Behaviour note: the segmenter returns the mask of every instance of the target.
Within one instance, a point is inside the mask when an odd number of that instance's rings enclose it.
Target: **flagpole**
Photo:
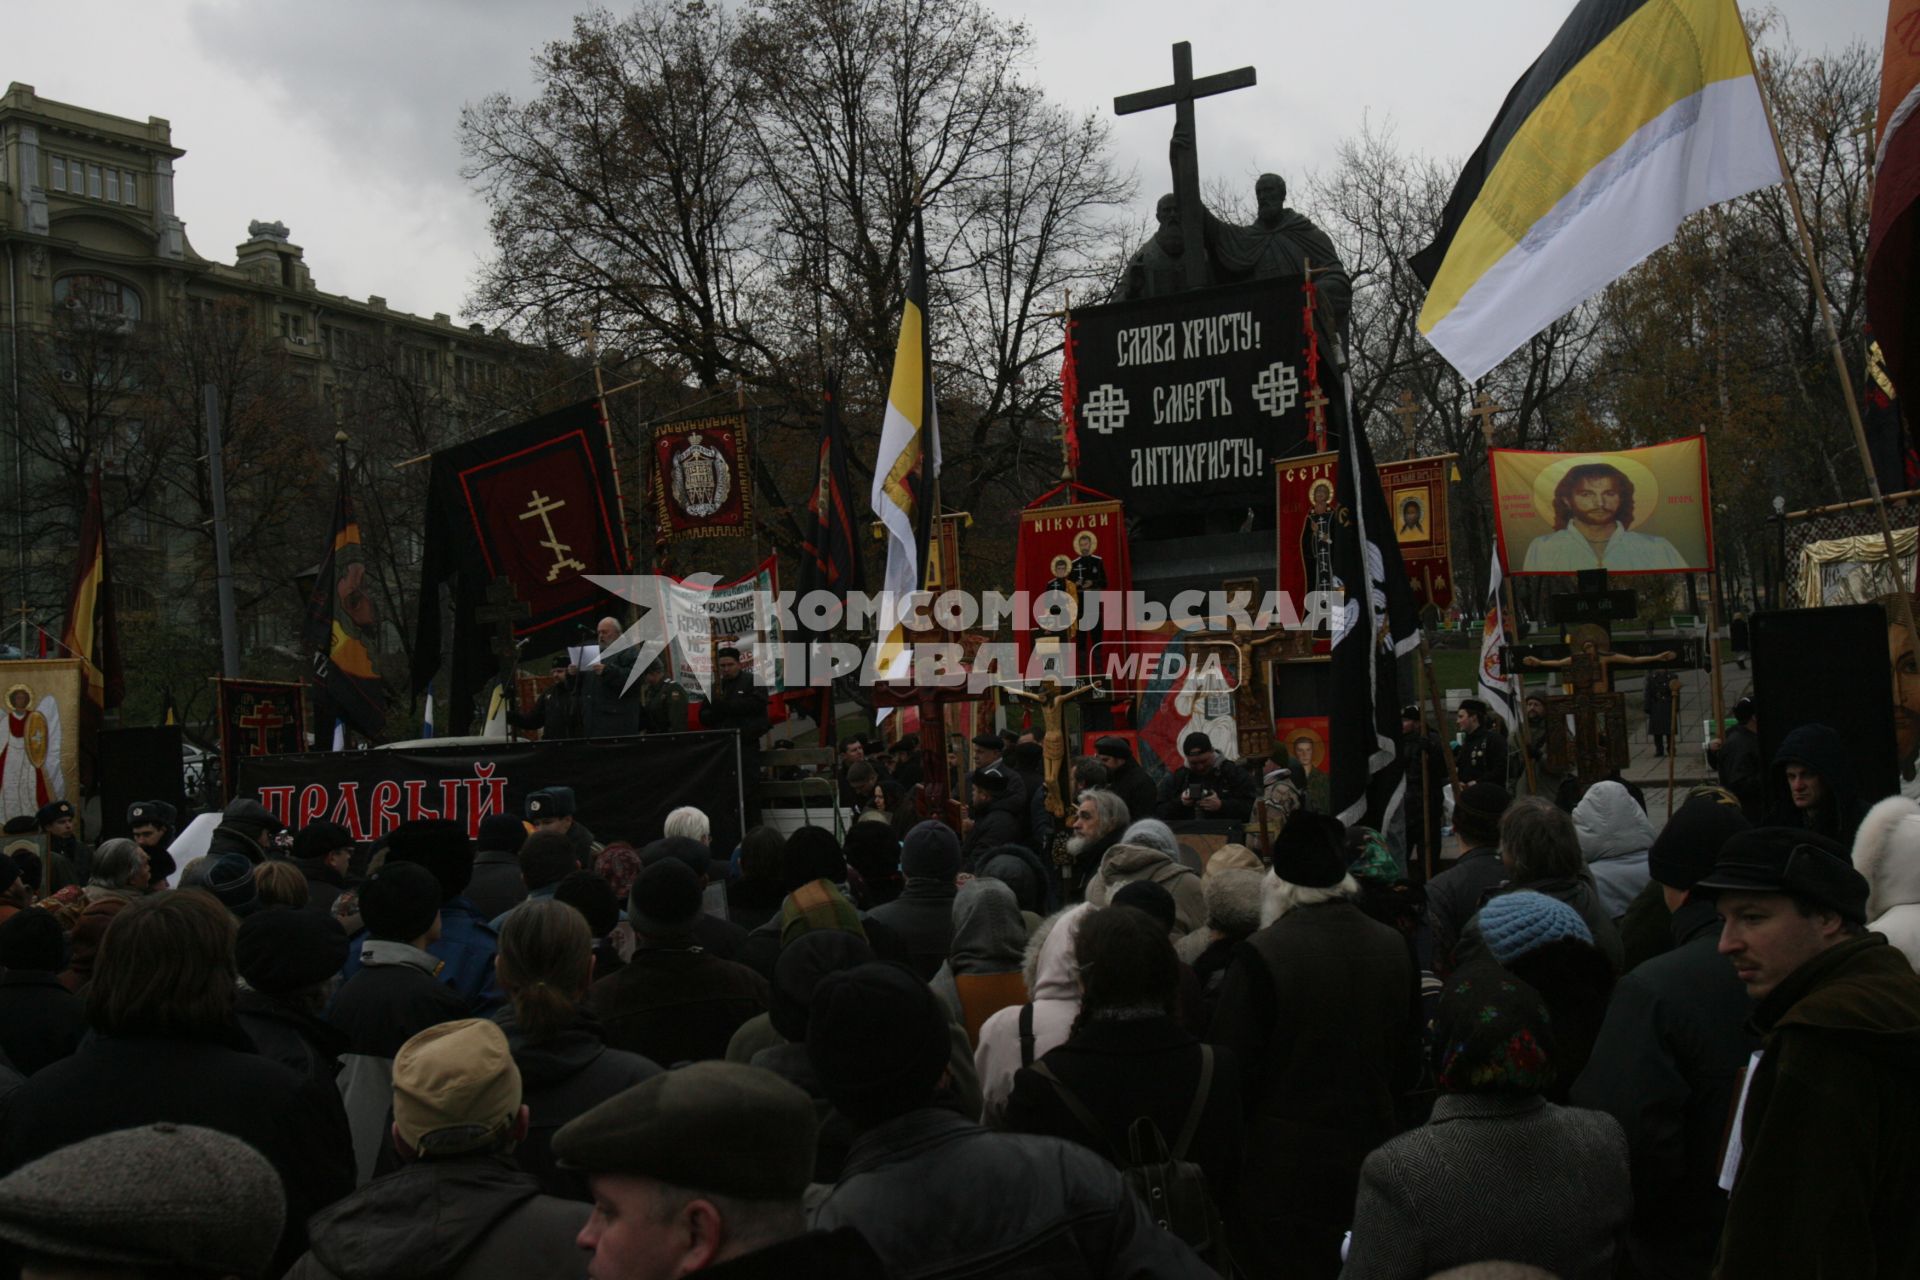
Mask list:
[[[1523,751],[1523,762],[1530,793],[1538,794],[1538,787],[1531,747],[1530,732],[1525,711],[1525,695],[1523,678],[1510,677],[1513,683],[1516,700],[1515,719]],[[1503,621],[1503,634],[1508,621],[1513,626],[1515,638],[1519,638],[1519,624],[1511,576],[1503,574],[1502,585],[1505,598],[1507,616]]]
[[[1839,378],[1856,447],[1883,538],[1898,616],[1909,636],[1920,636],[1920,628],[1915,625],[1911,594],[1898,575],[1898,561],[1889,514],[1875,471],[1855,390],[1795,178],[1782,143],[1768,86],[1750,34],[1736,0],[1734,6],[1754,70],[1756,89],[1759,94],[1821,317],[1829,339],[1831,356]]]

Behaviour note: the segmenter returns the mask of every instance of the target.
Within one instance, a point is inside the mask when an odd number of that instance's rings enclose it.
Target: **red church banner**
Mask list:
[[[1080,485],[1062,486],[1037,499],[1019,512],[1015,592],[1028,594],[1035,614],[1043,613],[1043,598],[1050,594],[1069,603],[1066,629],[1020,628],[1016,618],[1016,641],[1023,670],[1037,640],[1070,645],[1075,675],[1094,673],[1097,645],[1114,645],[1124,638],[1124,619],[1108,616],[1124,606],[1125,594],[1131,590],[1130,557],[1123,504]],[[1062,494],[1096,500],[1043,505]],[[1096,617],[1087,596],[1094,592],[1106,593]]]
[[[744,416],[729,416],[657,425],[653,435],[653,494],[656,513],[656,542],[662,545],[680,536],[748,536],[751,532],[752,481],[748,469],[748,443]]]
[[[1450,556],[1450,525],[1448,507],[1448,476],[1456,455],[1449,454],[1378,465],[1381,485],[1416,606],[1423,609],[1430,603],[1445,614],[1454,602],[1454,582]]]
[[[225,799],[233,798],[238,782],[240,760],[244,757],[293,753],[307,750],[303,685],[293,682],[217,678],[217,717]]]
[[[1336,506],[1338,454],[1330,452],[1294,458],[1275,464],[1278,587],[1303,619],[1309,612],[1308,594],[1315,592],[1334,592],[1334,534],[1339,515]],[[1322,627],[1314,647],[1316,653],[1327,653],[1330,648],[1327,629]]]

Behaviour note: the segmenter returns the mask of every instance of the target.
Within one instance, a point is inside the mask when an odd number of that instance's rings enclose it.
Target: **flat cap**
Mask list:
[[[656,1076],[612,1097],[565,1125],[555,1134],[551,1148],[563,1167],[589,1173],[610,1173],[650,1178],[678,1186],[753,1199],[798,1199],[813,1177],[817,1128],[814,1106],[807,1094],[771,1072],[737,1063],[703,1061]]]
[[[275,833],[285,830],[285,824],[264,807],[258,800],[249,798],[235,798],[222,810],[222,825],[254,826]]]
[[[1108,734],[1097,739],[1094,745],[1096,754],[1123,760],[1131,760],[1133,755],[1131,746],[1126,739]]]
[[[93,1268],[178,1269],[213,1275],[259,1277],[270,1267],[286,1219],[285,1194],[279,1176],[266,1158],[236,1137],[198,1126],[159,1123],[101,1134],[63,1148],[19,1168],[0,1181],[0,1240],[26,1251]]]

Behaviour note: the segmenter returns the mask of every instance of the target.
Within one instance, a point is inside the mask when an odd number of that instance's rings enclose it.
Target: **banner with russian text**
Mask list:
[[[232,799],[238,784],[240,763],[246,758],[306,752],[304,685],[294,682],[217,678],[217,724],[225,798]]]
[[[461,823],[476,837],[483,818],[493,813],[523,814],[527,794],[547,786],[574,787],[580,820],[604,843],[623,839],[639,847],[661,837],[666,814],[683,805],[696,806],[711,819],[713,847],[731,849],[740,838],[740,776],[735,733],[690,732],[587,741],[578,739],[241,757],[238,795],[255,797],[291,827],[322,819],[344,825],[359,843],[375,841],[405,821],[443,817]]]
[[[1450,558],[1450,523],[1448,507],[1448,475],[1457,455],[1449,454],[1378,464],[1381,486],[1416,607],[1424,609],[1429,603],[1445,614],[1454,602],[1454,578]]]
[[[1156,298],[1076,309],[1071,337],[1078,398],[1075,412],[1082,482],[1122,500],[1133,518],[1189,514],[1201,508],[1246,507],[1265,510],[1272,499],[1267,475],[1273,461],[1302,450],[1309,433],[1302,295],[1298,282],[1263,280]]]
[[[713,686],[713,653],[724,643],[739,648],[743,666],[752,670],[761,688],[771,696],[785,690],[778,650],[785,639],[778,611],[758,606],[775,601],[779,590],[776,558],[771,555],[754,570],[736,579],[704,585],[697,580],[666,577],[663,602],[671,677],[687,685],[690,691],[705,692]]]
[[[1065,669],[1077,677],[1096,672],[1096,646],[1118,642],[1125,637],[1124,601],[1131,588],[1130,555],[1123,504],[1099,494],[1098,500],[1042,505],[1067,489],[1064,485],[1019,511],[1014,586],[1032,602],[1028,617],[1014,616],[1018,657],[1024,672],[1036,641],[1060,645],[1073,659]],[[1059,630],[1025,623],[1034,622],[1033,614],[1043,612],[1044,596],[1065,610]],[[1095,497],[1095,491],[1075,485],[1068,495],[1073,498]],[[1088,596],[1103,592],[1097,611]]]

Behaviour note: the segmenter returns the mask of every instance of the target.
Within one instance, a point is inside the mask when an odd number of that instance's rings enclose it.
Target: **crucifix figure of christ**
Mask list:
[[[502,696],[511,698],[520,647],[515,637],[515,623],[531,616],[532,606],[518,598],[510,578],[500,576],[492,580],[486,591],[487,604],[474,609],[473,615],[476,621],[490,625],[494,632],[491,651],[499,661]]]
[[[1529,654],[1521,660],[1526,669],[1566,671],[1571,694],[1545,698],[1548,717],[1548,767],[1556,772],[1564,769],[1566,754],[1565,716],[1572,715],[1575,725],[1572,759],[1579,783],[1584,787],[1608,777],[1628,763],[1625,696],[1611,689],[1611,672],[1615,666],[1643,666],[1676,661],[1679,655],[1673,650],[1641,655],[1614,652],[1606,628],[1594,623],[1576,624],[1569,632],[1571,652],[1565,658],[1545,659]]]
[[[1415,436],[1420,410],[1412,390],[1403,390],[1394,408],[1388,412],[1400,419],[1404,445],[1404,456],[1409,459],[1415,457]]]
[[[1041,682],[1036,692],[1003,685],[1000,692],[1009,701],[1039,708],[1044,729],[1042,744],[1046,807],[1056,819],[1065,816],[1066,806],[1061,793],[1060,780],[1065,770],[1067,753],[1064,723],[1066,704],[1096,692],[1101,686],[1096,682],[1065,690],[1055,679],[1047,678]]]
[[[554,582],[569,568],[584,574],[589,566],[566,554],[571,551],[571,546],[559,540],[552,523],[552,513],[567,506],[566,499],[554,500],[539,493],[536,488],[532,493],[527,509],[517,517],[521,520],[539,518],[546,536],[538,545],[553,552],[556,560],[547,569],[547,582]]]
[[[1198,99],[1256,85],[1255,68],[1247,67],[1194,79],[1191,44],[1184,41],[1172,45],[1174,78],[1172,84],[1118,97],[1113,104],[1117,116],[1170,106],[1175,108],[1176,120],[1174,136],[1177,141],[1196,137],[1194,103]],[[1203,288],[1212,282],[1205,246],[1205,210],[1202,202],[1196,146],[1176,146],[1173,158],[1173,195],[1179,221],[1186,288]]]
[[[254,748],[251,754],[256,756],[271,754],[272,734],[290,722],[280,713],[277,705],[272,699],[261,699],[254,703],[250,712],[238,718],[236,723],[254,734]]]

